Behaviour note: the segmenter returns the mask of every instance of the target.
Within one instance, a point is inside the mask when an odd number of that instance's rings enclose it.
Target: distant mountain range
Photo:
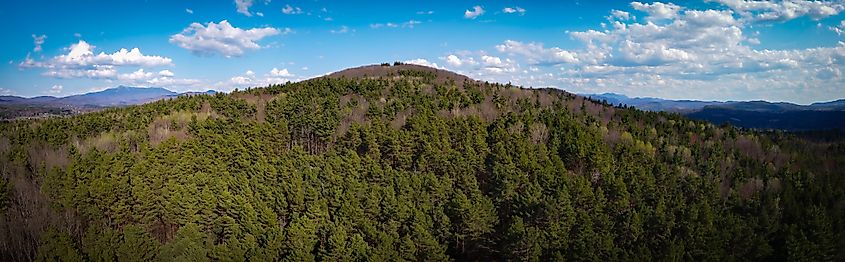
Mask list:
[[[845,131],[845,99],[828,102],[815,103],[808,105],[803,105],[781,102],[751,101],[724,101],[669,100],[656,98],[631,98],[624,95],[609,93],[603,94],[589,94],[583,95],[596,100],[603,100],[611,104],[617,105],[622,104],[635,107],[642,110],[675,112],[683,114],[691,118],[709,121],[717,124],[728,123],[735,126],[759,129],[775,129],[795,131],[837,129]]]
[[[44,115],[70,114],[95,110],[100,108],[125,106],[141,104],[184,95],[213,94],[217,91],[210,90],[203,92],[195,92],[177,93],[164,88],[156,87],[139,87],[119,86],[101,91],[64,97],[43,96],[28,98],[13,96],[0,96],[0,119],[23,117],[32,117]]]

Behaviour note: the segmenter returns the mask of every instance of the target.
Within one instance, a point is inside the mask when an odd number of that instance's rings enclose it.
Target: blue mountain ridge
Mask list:
[[[616,105],[622,104],[649,111],[662,111],[678,113],[694,119],[703,120],[716,124],[729,124],[740,127],[767,130],[805,131],[816,130],[835,130],[845,131],[845,99],[804,105],[782,102],[752,101],[707,101],[685,100],[671,100],[655,98],[631,98],[624,95],[611,93],[602,94],[586,94],[582,96]]]
[[[43,96],[28,98],[13,96],[4,96],[0,97],[0,105],[29,105],[59,107],[106,107],[135,105],[178,96],[183,95],[210,94],[217,93],[213,90],[209,90],[204,92],[195,92],[177,93],[161,87],[140,87],[118,86],[116,87],[107,89],[100,91],[63,97]]]

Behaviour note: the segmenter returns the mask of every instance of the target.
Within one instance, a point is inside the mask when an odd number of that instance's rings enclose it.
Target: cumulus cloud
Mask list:
[[[149,68],[173,65],[171,59],[166,57],[145,55],[136,47],[129,50],[124,48],[112,53],[101,52],[95,55],[96,47],[83,40],[64,48],[68,52],[42,61],[37,61],[29,57],[19,65],[21,69],[39,68],[45,70],[41,75],[57,78],[80,78],[101,79],[122,84],[141,86],[162,86],[167,87],[196,86],[202,81],[195,79],[182,79],[174,78],[174,73],[169,70],[161,70],[157,73],[149,72],[144,68]],[[57,86],[56,90],[49,91],[53,93],[60,92],[61,88]]]
[[[297,14],[301,14],[302,12],[301,8],[297,7],[294,7],[288,4],[287,3],[283,9],[282,8],[282,13],[290,15]]]
[[[464,17],[468,19],[474,19],[484,14],[485,12],[485,10],[480,6],[475,6],[471,9],[473,10],[466,10],[464,14]]]
[[[253,0],[234,0],[237,10],[237,12],[245,15],[249,17],[253,15],[252,14],[249,10],[253,3]]]
[[[0,95],[13,95],[15,92],[12,90],[5,88],[0,87]]]
[[[516,72],[517,68],[514,61],[510,59],[504,59],[504,60],[499,57],[488,55],[481,55],[480,59],[482,67],[480,69],[485,72],[494,74],[509,73]]]
[[[829,26],[828,29],[834,32],[838,35],[840,36],[845,35],[845,20],[843,20],[837,25],[833,26]]]
[[[115,52],[110,54],[103,52],[96,54],[94,52],[95,46],[91,45],[83,40],[79,40],[79,42],[67,48],[68,53],[60,55],[44,61],[37,61],[28,56],[24,61],[19,64],[22,69],[31,68],[42,68],[47,70],[42,75],[59,78],[73,78],[84,77],[96,79],[115,79],[118,75],[117,68],[125,66],[138,67],[151,67],[172,65],[172,59],[165,57],[144,55],[137,47],[130,50],[123,48]]]
[[[241,87],[239,88],[248,87],[255,87],[272,85],[285,83],[289,81],[296,81],[292,78],[296,76],[285,69],[280,69],[274,68],[262,76],[257,75],[254,71],[248,70],[243,74],[231,77],[228,81],[216,84],[222,88]]]
[[[185,10],[187,12],[185,13],[192,14],[195,12],[191,9],[186,8]]]
[[[83,40],[79,40],[79,42],[70,46],[68,54],[58,56],[53,59],[53,63],[57,65],[74,66],[83,67],[95,65],[124,66],[139,66],[152,67],[157,66],[172,65],[172,59],[160,56],[149,56],[142,54],[139,48],[133,48],[130,50],[123,48],[111,54],[101,53],[94,55],[93,50],[95,47]]]
[[[710,2],[716,2],[721,4],[727,6],[742,16],[746,20],[754,22],[767,21],[781,22],[791,20],[800,17],[807,16],[814,20],[818,20],[828,17],[836,15],[845,10],[845,3],[842,1],[815,1],[799,0],[777,1],[745,0],[706,0]]]
[[[294,75],[290,73],[289,72],[287,68],[280,70],[276,68],[273,68],[270,72],[270,76],[277,77],[293,77]]]
[[[330,33],[335,34],[345,34],[350,32],[354,32],[354,30],[350,30],[350,28],[344,25],[337,29],[333,29],[329,30]]]
[[[631,5],[635,10],[641,11],[647,13],[651,19],[657,20],[660,19],[672,19],[676,17],[682,8],[680,6],[670,3],[664,3],[658,2],[650,3],[632,2]]]
[[[181,32],[170,37],[170,42],[190,51],[197,55],[211,55],[218,54],[227,57],[233,57],[242,56],[246,51],[260,49],[261,47],[257,42],[266,37],[280,34],[282,31],[273,27],[255,28],[246,30],[232,26],[227,20],[223,20],[217,24],[210,22],[205,26],[199,23],[193,23]],[[287,28],[284,33],[291,32]]]
[[[174,78],[175,74],[169,70],[161,70],[156,74],[152,72],[147,72],[142,68],[129,73],[118,74],[116,79],[119,83],[136,86],[151,86],[175,88],[186,87],[198,87],[203,82],[197,79]]]
[[[42,50],[42,45],[47,37],[46,35],[37,36],[34,34],[33,33],[32,37],[34,40],[34,45],[33,52],[41,52]]]
[[[46,92],[52,95],[59,94],[63,91],[63,86],[61,85],[54,85]]]
[[[463,61],[458,57],[455,55],[448,55],[446,58],[446,62],[450,65],[455,66],[459,66],[463,65]]]
[[[608,18],[608,20],[614,20],[613,18],[620,20],[625,21],[632,19],[634,19],[636,18],[629,13],[629,12],[618,10],[612,10],[611,13],[611,17]]]
[[[450,69],[473,77],[500,82],[507,82],[511,80],[502,77],[519,71],[520,65],[516,60],[510,58],[493,55],[483,51],[475,52],[465,51],[462,51],[439,58],[447,63]]]
[[[51,69],[43,73],[41,75],[57,78],[78,78],[85,77],[95,79],[111,79],[117,77],[117,71],[114,66],[102,65],[95,65],[85,68],[68,68],[66,67]]]
[[[445,60],[448,65],[458,68],[464,66],[475,66],[480,63],[474,58],[479,54],[473,54],[469,52],[459,52],[456,54],[451,54],[441,59]]]
[[[403,63],[408,64],[412,64],[426,66],[440,69],[444,69],[437,64],[421,58],[416,58],[418,59],[413,59],[404,61]]]
[[[118,80],[131,81],[136,81],[148,79],[153,77],[153,73],[151,72],[145,72],[143,68],[141,68],[136,71],[130,73],[122,74],[118,75]]]
[[[517,55],[525,57],[530,64],[539,64],[550,65],[564,63],[575,63],[579,61],[575,53],[561,49],[556,47],[552,48],[544,48],[542,43],[527,43],[511,40],[506,40],[503,44],[497,45],[496,49],[500,52],[506,53],[512,55]]]
[[[516,7],[507,7],[503,8],[502,12],[508,14],[518,13],[520,15],[524,15],[526,11],[525,9],[518,6],[514,6]]]
[[[407,28],[413,28],[417,25],[421,24],[422,22],[415,20],[410,20],[405,22],[399,23],[388,22],[386,23],[380,23],[370,24],[370,28],[376,29],[381,28],[400,28],[398,27]]]
[[[197,79],[184,78],[162,77],[155,77],[150,79],[147,79],[141,83],[139,83],[133,85],[149,86],[164,87],[180,89],[180,87],[187,87],[192,88],[196,90],[199,88],[208,88],[203,85],[202,81]]]

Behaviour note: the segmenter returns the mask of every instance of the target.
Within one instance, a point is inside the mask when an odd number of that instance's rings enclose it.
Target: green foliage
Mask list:
[[[83,257],[78,250],[75,244],[68,233],[60,231],[52,227],[42,234],[36,258],[37,261],[83,261]]]

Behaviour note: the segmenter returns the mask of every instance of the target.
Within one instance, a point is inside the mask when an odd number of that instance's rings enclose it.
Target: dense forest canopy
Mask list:
[[[757,132],[690,120],[677,114],[641,111],[594,101],[553,89],[534,89],[475,81],[453,73],[414,65],[386,64],[342,71],[325,77],[222,94],[186,96],[150,103],[67,117],[0,123],[0,261],[54,260],[75,261],[219,260],[248,261],[539,260],[845,260],[845,140],[838,134],[822,134],[818,140],[781,132]]]

